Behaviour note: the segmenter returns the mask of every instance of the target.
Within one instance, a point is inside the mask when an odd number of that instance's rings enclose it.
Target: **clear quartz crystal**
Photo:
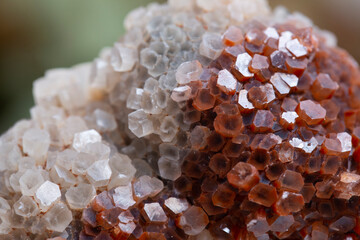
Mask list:
[[[54,231],[59,232],[63,232],[73,219],[72,213],[71,212],[65,204],[61,202],[54,204],[54,206],[48,211],[47,211],[43,217],[47,224],[47,228]]]
[[[71,145],[73,141],[74,135],[74,134],[87,130],[87,126],[85,122],[81,117],[75,116],[69,116],[64,122],[64,123],[60,132],[61,139],[65,146],[66,145]]]
[[[101,142],[102,138],[100,134],[95,130],[91,129],[91,130],[84,131],[79,133],[77,133],[74,135],[73,148],[79,152],[83,150],[86,146],[86,145],[90,143]]]
[[[37,190],[35,194],[35,199],[39,206],[42,212],[46,212],[50,207],[60,199],[61,195],[60,189],[58,185],[49,181],[45,181]]]
[[[75,187],[72,187],[67,190],[65,195],[66,199],[67,202],[71,209],[80,210],[86,207],[96,195],[96,190],[91,184],[81,183]]]

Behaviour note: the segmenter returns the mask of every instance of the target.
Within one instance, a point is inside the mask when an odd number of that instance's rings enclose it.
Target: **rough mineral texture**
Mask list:
[[[116,240],[135,239],[177,240],[314,239],[360,239],[360,72],[357,63],[344,51],[336,47],[336,40],[332,35],[313,26],[310,20],[299,14],[290,14],[281,8],[271,11],[264,0],[170,0],[165,5],[154,4],[134,10],[125,20],[127,31],[124,37],[111,48],[104,49],[95,61],[66,69],[50,70],[34,84],[35,105],[31,110],[31,119],[20,121],[0,138],[0,239],[45,239]]]

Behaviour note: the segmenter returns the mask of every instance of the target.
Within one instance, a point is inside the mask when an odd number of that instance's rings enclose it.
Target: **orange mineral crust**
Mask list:
[[[171,173],[171,177],[160,178],[164,183],[164,188],[159,192],[151,190],[139,198],[136,185],[126,191],[121,187],[100,193],[83,213],[82,220],[84,226],[80,236],[81,240],[94,239],[237,239],[360,239],[360,144],[360,114],[360,75],[358,66],[347,53],[342,50],[326,45],[324,39],[314,33],[311,28],[298,28],[290,23],[267,26],[254,21],[245,30],[234,26],[229,27],[222,36],[223,51],[206,65],[194,61],[181,65],[178,75],[182,74],[180,84],[172,93],[172,99],[180,105],[185,120],[190,126],[186,134],[188,140],[182,146],[174,144],[180,153],[176,160],[166,159],[167,171],[173,172],[174,161],[180,159],[181,167],[178,173]],[[191,74],[184,74],[184,68],[190,69]],[[130,197],[125,196],[129,191],[133,191]]]

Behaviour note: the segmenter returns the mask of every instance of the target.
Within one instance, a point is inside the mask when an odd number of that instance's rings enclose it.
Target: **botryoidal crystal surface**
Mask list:
[[[127,32],[112,48],[107,48],[91,63],[82,64],[69,69],[51,70],[35,82],[33,91],[36,104],[31,110],[31,119],[20,121],[0,138],[0,239],[12,240],[43,239],[119,240],[132,239],[176,240],[249,239],[360,239],[360,74],[358,65],[346,52],[336,47],[336,39],[330,33],[316,29],[310,20],[298,13],[290,14],[281,8],[271,11],[264,0],[170,0],[165,5],[154,4],[134,10],[125,20]]]

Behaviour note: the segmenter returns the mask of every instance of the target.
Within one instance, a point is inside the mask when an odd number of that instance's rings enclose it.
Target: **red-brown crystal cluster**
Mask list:
[[[236,27],[230,27],[223,37],[223,43],[227,46],[219,58],[205,68],[200,78],[185,85],[191,88],[191,98],[187,101],[183,110],[186,122],[191,123],[188,147],[182,164],[182,175],[173,182],[167,182],[166,189],[155,197],[139,201],[129,210],[118,208],[111,198],[111,192],[104,192],[97,196],[91,207],[84,211],[83,217],[84,227],[80,239],[186,239],[201,232],[198,226],[206,226],[214,239],[333,239],[360,239],[360,73],[357,65],[344,51],[327,46],[321,38],[314,35],[311,28],[299,29],[290,24],[277,25],[270,27],[256,24],[244,34]],[[171,196],[175,199],[171,206],[179,206],[178,210],[169,208],[166,202]]]

